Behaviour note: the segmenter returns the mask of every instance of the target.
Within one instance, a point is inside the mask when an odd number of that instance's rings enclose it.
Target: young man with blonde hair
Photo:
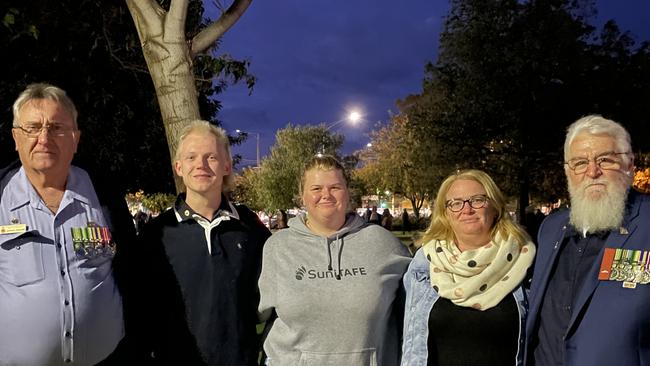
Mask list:
[[[173,168],[186,187],[186,192],[179,195],[173,207],[146,224],[141,235],[143,244],[132,263],[143,263],[141,273],[133,279],[138,281],[137,300],[134,305],[135,318],[141,320],[135,337],[140,357],[151,357],[162,364],[187,365],[257,365],[259,342],[256,333],[258,295],[257,282],[261,265],[262,245],[271,233],[248,208],[230,202],[225,194],[232,188],[234,179],[228,138],[223,130],[205,121],[193,121],[182,132]]]

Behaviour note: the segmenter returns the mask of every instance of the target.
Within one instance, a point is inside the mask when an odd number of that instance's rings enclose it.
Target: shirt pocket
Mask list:
[[[435,291],[431,285],[430,281],[430,277],[428,273],[420,272],[412,272],[413,279],[410,288],[410,290],[407,294],[407,303],[409,303],[411,307],[416,306],[428,297],[433,296]]]
[[[302,351],[298,365],[301,366],[338,366],[343,365],[366,366],[376,366],[377,364],[375,348],[370,348],[349,352],[335,352],[331,353]]]
[[[0,277],[9,283],[19,287],[39,282],[44,279],[43,246],[42,239],[35,230],[27,232],[15,234],[4,234],[0,235]]]
[[[88,258],[80,260],[78,264],[78,269],[84,276],[86,278],[94,282],[95,283],[99,283],[103,281],[111,274],[112,266],[112,260],[113,256],[95,255],[95,256]]]

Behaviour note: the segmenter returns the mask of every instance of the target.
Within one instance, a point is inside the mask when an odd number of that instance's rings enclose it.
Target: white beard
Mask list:
[[[621,226],[625,212],[625,208],[628,190],[631,184],[631,178],[621,173],[621,179],[607,180],[601,177],[600,179],[591,179],[587,177],[580,183],[573,186],[569,183],[568,188],[571,200],[570,222],[576,229],[584,234],[617,229]],[[598,197],[591,197],[585,192],[588,185],[597,182],[606,184],[605,191]]]

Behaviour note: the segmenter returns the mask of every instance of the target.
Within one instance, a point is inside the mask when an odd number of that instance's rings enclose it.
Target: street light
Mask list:
[[[249,131],[243,131],[238,129],[234,130],[239,134],[246,134],[252,133],[256,135],[256,163],[257,167],[260,167],[260,134],[259,132]]]
[[[326,131],[328,131],[342,123],[347,121],[354,125],[361,120],[362,116],[358,111],[351,111],[346,117],[338,121],[336,121],[326,126]]]
[[[361,119],[361,114],[357,111],[353,111],[349,114],[348,118],[349,118],[351,122],[355,123]]]
[[[347,121],[354,125],[362,119],[362,116],[359,111],[353,110],[344,118],[340,120],[334,122],[328,125],[323,124],[325,127],[325,131],[329,131],[342,123]],[[317,154],[318,157],[322,157],[324,155],[325,145],[324,136],[321,145],[321,150]]]

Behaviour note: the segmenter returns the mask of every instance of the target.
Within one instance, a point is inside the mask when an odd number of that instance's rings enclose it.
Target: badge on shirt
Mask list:
[[[77,258],[90,258],[100,256],[113,256],[115,253],[115,244],[112,239],[110,231],[107,227],[102,227],[90,221],[86,227],[75,227],[71,228],[73,247]]]
[[[637,250],[617,248],[605,248],[604,253],[599,272],[598,279],[605,281],[615,281],[622,282],[623,288],[634,288],[639,284],[646,284],[650,283],[650,251]]]
[[[0,234],[10,234],[23,233],[27,231],[27,225],[25,224],[13,223],[14,224],[6,225],[0,225]]]

